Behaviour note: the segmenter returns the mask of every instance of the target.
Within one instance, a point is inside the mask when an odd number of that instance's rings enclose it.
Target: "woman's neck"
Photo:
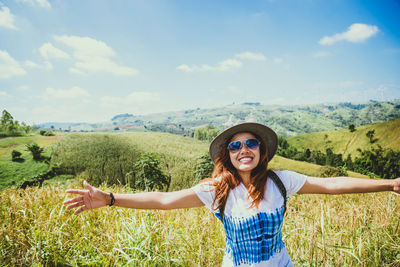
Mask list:
[[[251,172],[242,172],[238,171],[238,173],[241,178],[242,183],[244,184],[246,188],[248,188],[250,184],[251,178]]]

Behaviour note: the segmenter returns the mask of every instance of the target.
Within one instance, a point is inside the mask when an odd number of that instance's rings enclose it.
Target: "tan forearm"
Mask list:
[[[338,194],[361,193],[375,192],[388,191],[393,191],[398,192],[399,190],[400,178],[395,180],[379,179],[364,179],[348,177],[336,177],[328,178],[312,177],[308,177],[305,184],[297,193],[304,194]]]
[[[160,209],[164,210],[184,208],[189,208],[202,206],[204,205],[194,192],[193,190],[189,189],[179,191],[171,192],[146,192],[134,194],[114,194],[115,202],[115,206],[138,209]],[[111,203],[109,199],[107,203]]]
[[[162,200],[164,196],[162,196],[166,193],[160,192],[142,192],[144,193],[130,194],[114,194],[115,202],[114,206],[125,207],[125,208],[144,209],[163,209]]]
[[[365,193],[374,192],[389,191],[393,191],[394,184],[392,180],[368,179],[364,179],[348,177],[335,177],[333,178],[326,178],[326,182],[329,184],[330,190],[329,194],[335,194],[358,193]]]

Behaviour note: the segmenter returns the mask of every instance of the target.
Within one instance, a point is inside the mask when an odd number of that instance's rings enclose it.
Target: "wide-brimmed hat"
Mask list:
[[[278,139],[277,135],[273,130],[266,126],[258,123],[249,122],[247,123],[242,123],[231,127],[225,130],[218,135],[211,143],[209,150],[211,159],[215,162],[215,160],[222,149],[226,149],[226,144],[228,140],[232,138],[236,134],[242,132],[249,132],[254,134],[258,136],[262,140],[259,140],[267,145],[268,155],[268,160],[271,160],[275,154],[278,147]]]

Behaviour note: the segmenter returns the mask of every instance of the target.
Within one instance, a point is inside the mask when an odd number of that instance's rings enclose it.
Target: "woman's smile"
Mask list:
[[[237,150],[231,150],[229,153],[232,164],[237,170],[241,174],[245,173],[249,173],[258,165],[260,158],[260,153],[259,146],[251,148],[248,147],[244,144],[245,140],[256,138],[253,134],[245,132],[236,134],[232,137],[231,142],[238,141],[242,142],[241,148]]]

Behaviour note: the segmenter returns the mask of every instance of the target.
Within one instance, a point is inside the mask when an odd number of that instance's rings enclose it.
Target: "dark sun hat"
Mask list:
[[[226,144],[228,140],[232,138],[236,134],[242,132],[249,132],[258,136],[262,139],[260,141],[267,145],[268,155],[268,160],[271,160],[275,154],[278,147],[278,138],[276,134],[273,130],[266,126],[258,123],[248,122],[250,123],[242,123],[231,127],[227,129],[222,132],[211,142],[209,150],[211,159],[215,162],[215,160],[222,149],[226,149]]]

